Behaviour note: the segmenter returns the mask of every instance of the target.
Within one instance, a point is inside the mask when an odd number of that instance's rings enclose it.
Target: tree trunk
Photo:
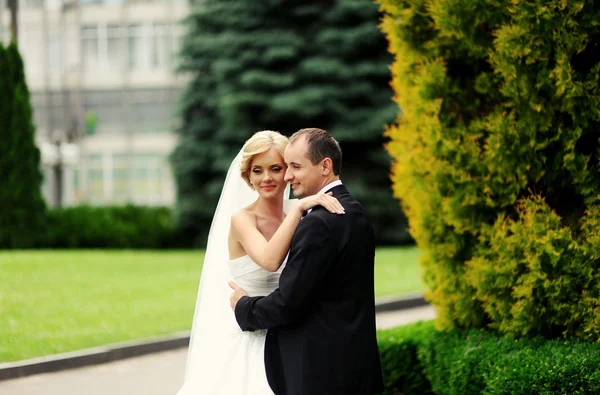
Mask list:
[[[18,22],[17,18],[18,14],[18,0],[8,0],[9,7],[10,9],[11,19],[11,23],[10,27],[11,31],[11,37],[13,41],[17,42],[18,40]]]

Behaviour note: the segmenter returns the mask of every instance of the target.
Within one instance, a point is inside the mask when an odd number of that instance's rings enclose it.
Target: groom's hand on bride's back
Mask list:
[[[230,297],[230,305],[233,311],[235,312],[235,308],[237,304],[238,301],[244,296],[248,296],[248,293],[242,288],[238,286],[235,282],[231,281],[228,282],[228,283],[230,287],[234,290]]]

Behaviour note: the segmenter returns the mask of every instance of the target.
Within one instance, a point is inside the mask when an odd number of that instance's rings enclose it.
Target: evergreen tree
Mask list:
[[[487,326],[512,335],[540,334],[551,337],[572,335],[596,341],[600,338],[600,205],[600,138],[600,6],[598,2],[539,0],[502,2],[483,0],[462,1],[448,0],[379,0],[386,15],[382,25],[394,54],[393,84],[402,114],[388,132],[392,139],[389,148],[395,159],[393,175],[397,195],[403,200],[417,244],[424,250],[422,262],[430,300],[436,305],[438,328]]]
[[[390,157],[384,149],[383,127],[395,118],[397,109],[391,99],[388,65],[392,57],[387,53],[385,39],[378,28],[379,18],[377,6],[369,0],[347,0],[316,2],[272,0],[255,1],[239,0],[235,1],[207,0],[197,6],[187,21],[189,29],[183,45],[181,69],[192,77],[183,97],[182,106],[183,125],[179,131],[181,142],[172,156],[178,188],[177,210],[180,227],[198,243],[204,243],[228,166],[247,138],[257,131],[266,129],[275,130],[289,136],[300,128],[319,127],[327,130],[340,141],[344,153],[342,179],[356,198],[363,203],[373,222],[379,243],[394,243],[411,241],[404,228],[405,220],[398,203],[393,199],[389,178]]]
[[[0,171],[2,183],[0,192],[0,247],[9,248],[24,248],[33,246],[43,230],[45,206],[41,193],[42,174],[40,168],[40,153],[34,141],[35,130],[32,119],[32,110],[29,98],[29,93],[25,79],[23,62],[15,43],[11,43],[7,48],[0,45],[0,112]]]

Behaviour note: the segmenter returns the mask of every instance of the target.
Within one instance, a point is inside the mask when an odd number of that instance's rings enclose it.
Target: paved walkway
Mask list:
[[[187,349],[178,349],[104,364],[53,373],[43,374],[5,381],[0,381],[0,395],[175,395],[182,382],[186,359]],[[433,309],[429,306],[394,312],[381,313],[377,315],[377,328],[386,328],[421,320],[433,319],[434,315]]]

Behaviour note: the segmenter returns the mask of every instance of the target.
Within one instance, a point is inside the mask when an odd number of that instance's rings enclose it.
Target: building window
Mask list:
[[[128,202],[130,194],[129,182],[130,156],[123,154],[113,154],[113,167],[112,171],[113,185],[113,195],[111,200],[114,202],[123,203]]]
[[[141,132],[159,133],[163,133],[170,130],[171,122],[175,111],[171,102],[150,102],[134,103],[132,110],[132,114],[134,117],[134,121],[139,127]]]
[[[152,26],[152,68],[159,69],[169,69],[169,57],[171,40],[169,38],[169,28],[168,24],[158,23],[153,25]]]
[[[99,37],[98,32],[98,26],[94,25],[86,25],[81,27],[81,42],[82,58],[82,62],[87,69],[97,67],[100,61]]]
[[[100,204],[104,202],[105,194],[105,180],[103,168],[103,159],[101,154],[93,154],[86,157],[85,164],[87,171],[87,190],[83,191],[82,195],[85,195],[91,203],[98,203]]]
[[[127,129],[127,111],[124,92],[118,91],[88,91],[83,94],[84,106],[84,112],[95,115],[97,119],[97,129],[94,133],[102,133],[106,132],[115,133],[124,133]]]
[[[19,4],[20,9],[21,7],[25,9],[30,8],[43,8],[44,4],[44,0],[21,0]],[[5,0],[7,4],[8,4],[8,0]]]
[[[124,36],[123,31],[124,29],[120,26],[115,24],[107,25],[107,61],[108,65],[112,68],[116,68],[121,70],[124,63],[124,56],[125,52],[124,47]]]
[[[146,68],[145,59],[146,58],[147,46],[146,37],[144,33],[144,26],[141,24],[131,24],[128,26],[129,60],[129,68],[133,70]]]
[[[167,70],[171,68],[170,60],[172,56],[173,41],[172,26],[167,23],[156,23],[136,24],[131,24],[128,26],[129,36],[129,65],[131,70],[150,69],[156,69]]]
[[[55,31],[49,31],[47,36],[48,42],[47,50],[48,72],[52,74],[60,73],[62,67],[61,63],[62,55],[62,49],[60,36],[59,31],[53,30]]]
[[[79,0],[79,5],[83,7],[88,6],[109,5],[118,5],[122,4],[126,1],[124,0]]]
[[[92,70],[100,68],[113,71],[117,71],[121,70],[124,63],[124,57],[126,53],[124,47],[124,39],[123,28],[117,24],[101,24],[97,25],[82,25],[81,32],[82,62],[87,70]]]
[[[125,133],[132,134],[162,132],[172,130],[176,120],[176,111],[175,104],[180,94],[180,89],[137,89],[133,90],[93,91],[83,92],[83,100],[84,114],[94,114],[97,119],[97,128],[94,132],[98,134],[109,133]]]
[[[137,204],[152,205],[163,205],[172,203],[172,194],[166,192],[173,182],[169,170],[168,158],[164,154],[152,153],[133,153],[129,154],[105,152],[101,154],[92,154],[84,158],[87,177],[87,191],[83,191],[78,188],[81,183],[78,169],[77,185],[74,192],[83,200],[95,204],[110,204],[132,202]]]
[[[81,41],[83,64],[88,70],[100,67],[112,70],[120,70],[126,64],[130,70],[169,70],[173,68],[171,62],[178,47],[181,31],[177,26],[165,23],[132,23],[125,26],[114,24],[85,25],[81,27]]]
[[[102,169],[92,169],[88,171],[88,190],[89,198],[90,202],[97,203],[104,203],[104,181],[103,176]]]
[[[164,175],[162,171],[163,163],[167,159],[161,155],[147,154],[145,155],[139,154],[134,156],[133,189],[133,198],[136,203],[153,205],[160,204],[164,200],[161,194],[164,189],[160,186],[167,181],[162,179],[169,175]]]

